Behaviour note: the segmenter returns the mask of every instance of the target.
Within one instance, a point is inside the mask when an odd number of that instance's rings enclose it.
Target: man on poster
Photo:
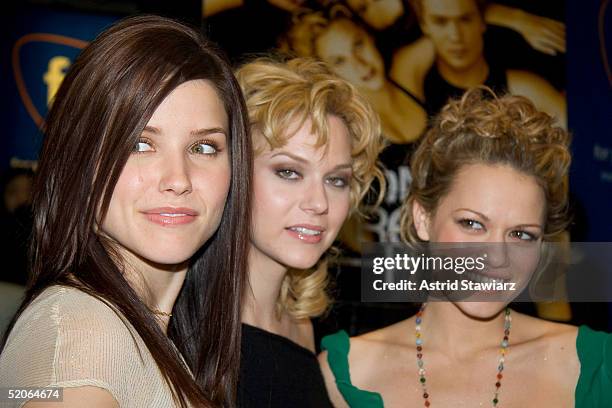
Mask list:
[[[563,127],[567,128],[566,102],[564,96],[543,78],[530,72],[499,67],[492,61],[487,60],[484,53],[484,34],[486,26],[483,16],[485,3],[481,0],[413,0],[412,4],[424,36],[430,41],[430,49],[424,52],[422,46],[417,48],[412,44],[400,49],[395,53],[390,73],[392,78],[424,102],[428,115],[435,115],[450,97],[457,97],[467,89],[480,85],[486,85],[499,92],[504,91],[525,96],[532,100],[538,108],[556,118]]]

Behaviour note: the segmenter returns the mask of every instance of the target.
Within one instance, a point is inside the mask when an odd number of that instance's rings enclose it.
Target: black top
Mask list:
[[[428,116],[435,116],[446,104],[450,98],[460,98],[466,90],[455,86],[446,81],[440,74],[435,63],[428,72],[424,81],[425,106]],[[507,91],[507,77],[506,70],[501,67],[489,63],[489,74],[483,85],[486,85],[498,93]]]
[[[291,408],[324,408],[332,406],[326,391],[321,371],[315,354],[309,350],[284,337],[247,324],[242,324],[241,363],[238,390],[238,406],[248,408],[263,408],[268,407]]]

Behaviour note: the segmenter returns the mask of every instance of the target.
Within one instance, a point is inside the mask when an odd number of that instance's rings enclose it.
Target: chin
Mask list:
[[[455,305],[457,307],[465,314],[470,317],[481,320],[487,320],[491,319],[495,317],[504,310],[508,303],[500,302],[456,302]]]
[[[189,247],[186,245],[174,247],[166,245],[162,245],[158,246],[150,246],[139,254],[139,256],[149,262],[164,265],[175,265],[183,263],[190,260],[193,255],[197,252],[198,247]]]
[[[381,79],[377,78],[363,83],[363,88],[368,89],[372,91],[376,91],[380,90],[383,86],[384,85],[384,81],[380,78]]]
[[[309,269],[315,266],[321,257],[321,254],[317,256],[305,256],[297,259],[293,258],[289,259],[281,259],[281,263],[290,269],[294,269],[303,270]]]

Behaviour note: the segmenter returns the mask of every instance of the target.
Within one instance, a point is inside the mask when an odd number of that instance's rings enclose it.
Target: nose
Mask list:
[[[488,242],[485,244],[486,250],[486,262],[490,267],[495,268],[503,268],[509,266],[508,244],[502,241],[496,241],[494,242]]]
[[[163,163],[162,164],[161,175],[159,183],[159,188],[160,192],[171,192],[178,196],[190,193],[192,190],[192,184],[189,170],[189,166],[186,158],[177,156],[175,157],[167,157],[162,159]]]
[[[367,59],[362,55],[362,52],[357,51],[355,52],[354,53],[354,58],[357,63],[354,66],[360,76],[369,72],[370,70],[370,64],[369,64]]]
[[[459,22],[453,21],[452,21],[448,23],[448,32],[449,38],[453,41],[457,42],[461,40],[462,38],[461,30]]]
[[[325,186],[319,182],[315,182],[305,187],[299,208],[306,212],[317,215],[322,215],[327,213],[329,208],[329,203]]]

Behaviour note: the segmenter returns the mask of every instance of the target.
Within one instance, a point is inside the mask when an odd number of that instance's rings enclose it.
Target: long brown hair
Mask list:
[[[250,204],[251,147],[247,133],[247,114],[239,87],[228,64],[198,32],[175,21],[155,16],[140,16],[126,19],[112,26],[97,37],[77,58],[58,91],[47,119],[34,198],[34,221],[31,274],[25,299],[9,328],[29,304],[47,287],[58,284],[76,287],[112,305],[127,318],[142,338],[179,404],[184,407],[187,402],[200,406],[234,405],[240,353],[240,301],[245,280]],[[115,185],[138,137],[157,107],[171,91],[184,82],[197,79],[207,80],[216,90],[225,107],[230,125],[229,148],[232,176],[230,190],[219,229],[195,256],[175,305],[166,337],[153,316],[124,277],[121,265],[113,262],[112,250],[95,231],[107,211]],[[183,355],[200,386],[195,383],[171,345],[171,338]]]

